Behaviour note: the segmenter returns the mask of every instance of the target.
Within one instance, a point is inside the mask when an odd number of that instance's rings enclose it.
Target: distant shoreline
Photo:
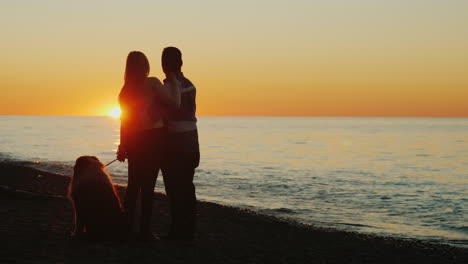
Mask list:
[[[468,116],[285,116],[263,115],[200,115],[196,117],[200,117],[204,118],[207,117],[224,118],[222,117],[231,118],[292,118],[364,118],[377,119],[382,118],[397,119],[401,119],[406,118],[413,119],[468,119]],[[25,115],[17,114],[0,114],[0,116],[25,117],[34,117],[38,116],[45,117],[101,117],[117,119],[117,118],[107,115],[31,115],[23,114]]]
[[[280,263],[328,262],[335,263],[351,262],[364,263],[404,263],[411,262],[434,263],[466,263],[468,259],[468,249],[414,240],[406,240],[340,231],[327,228],[320,228],[283,220],[249,211],[207,202],[199,202],[199,213],[198,234],[194,245],[184,246],[158,242],[151,244],[123,244],[80,242],[70,240],[68,235],[72,227],[72,212],[68,200],[64,198],[69,178],[64,176],[27,167],[0,162],[0,196],[5,203],[0,203],[0,210],[5,216],[0,219],[0,235],[8,240],[5,250],[0,255],[0,262],[15,260],[19,262],[38,261],[99,261],[103,263],[123,263],[131,257],[139,260],[170,261],[176,263],[183,263],[188,260],[203,261],[207,263],[221,262],[228,263],[257,262]],[[157,233],[162,234],[167,231],[169,218],[166,196],[158,193],[155,198],[156,202],[153,221],[153,228]],[[123,195],[124,187],[118,187],[119,194]],[[37,246],[39,239],[42,246]]]

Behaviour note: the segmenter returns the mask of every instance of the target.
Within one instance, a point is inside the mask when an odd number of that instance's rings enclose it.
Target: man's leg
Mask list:
[[[197,131],[191,131],[189,132],[170,134],[166,151],[163,173],[166,191],[170,200],[171,208],[172,222],[170,236],[177,239],[192,239],[195,231],[196,204],[195,189],[193,182],[195,168],[199,165],[200,155],[198,145],[198,136]]]
[[[171,217],[171,225],[169,233],[171,237],[175,236],[177,232],[177,223],[178,219],[176,207],[177,203],[176,202],[177,196],[176,198],[177,191],[178,193],[177,186],[177,179],[176,175],[177,171],[177,166],[178,162],[175,153],[171,152],[167,152],[163,159],[163,164],[161,169],[163,177],[165,188],[166,194],[168,198],[170,207]]]
[[[182,236],[189,238],[193,238],[195,232],[196,216],[196,202],[195,187],[193,183],[194,169],[186,169],[181,172],[180,176],[181,180],[180,193],[180,197],[178,200],[179,205],[178,208],[181,221],[180,220],[180,225]]]
[[[195,231],[196,217],[196,199],[195,188],[193,181],[196,166],[198,166],[199,158],[199,153],[179,153],[180,166],[174,169],[174,175],[176,179],[176,188],[174,200],[177,220],[176,222],[177,226],[178,234],[181,238],[188,239],[193,239]]]

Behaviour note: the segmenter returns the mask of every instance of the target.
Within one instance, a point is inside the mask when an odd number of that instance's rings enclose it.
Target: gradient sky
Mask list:
[[[339,116],[427,116],[468,117],[468,0],[339,0],[275,1],[271,0],[201,1],[42,1],[1,0],[0,5],[0,92],[0,115],[105,115],[117,102],[117,95],[122,85],[125,59],[130,50],[141,50],[148,56],[152,67],[151,74],[161,79],[160,54],[165,46],[172,45],[180,48],[184,56],[184,72],[198,87],[198,115]]]

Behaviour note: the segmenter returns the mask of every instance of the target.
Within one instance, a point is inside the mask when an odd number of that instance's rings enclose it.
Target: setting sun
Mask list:
[[[116,107],[112,108],[109,112],[108,115],[115,118],[119,118],[121,114],[121,110],[120,107]]]

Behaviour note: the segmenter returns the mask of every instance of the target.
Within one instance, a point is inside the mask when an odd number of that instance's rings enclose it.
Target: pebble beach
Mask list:
[[[70,177],[14,164],[0,163],[0,236],[3,241],[0,251],[0,263],[185,263],[189,262],[200,263],[468,263],[468,249],[464,248],[415,240],[407,240],[342,231],[298,223],[293,221],[260,214],[254,211],[207,202],[198,202],[198,231],[194,243],[169,242],[162,240],[151,242],[97,242],[78,240],[70,236],[73,226],[73,213],[71,205],[66,196],[66,190]],[[156,192],[154,207],[152,229],[157,234],[163,236],[169,227],[170,216],[168,210],[168,201],[164,194]],[[118,194],[123,197],[125,190],[124,186],[117,186]]]

